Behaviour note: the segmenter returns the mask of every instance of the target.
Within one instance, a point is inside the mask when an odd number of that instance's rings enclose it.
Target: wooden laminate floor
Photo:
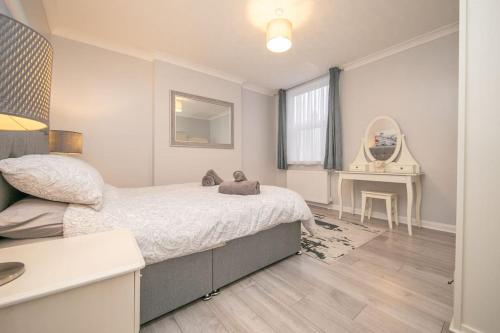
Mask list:
[[[208,302],[198,301],[157,319],[142,328],[140,333],[191,332],[407,332],[447,332],[452,313],[452,286],[447,283],[452,279],[454,267],[454,250],[455,238],[453,234],[424,229],[415,229],[413,237],[408,236],[405,224],[386,232],[330,265],[321,262],[305,255],[291,257],[247,277],[223,289],[221,293]],[[336,217],[335,211],[318,208],[311,208],[315,212]],[[377,226],[387,228],[387,221],[372,219]],[[346,214],[345,218],[359,221],[359,217]]]

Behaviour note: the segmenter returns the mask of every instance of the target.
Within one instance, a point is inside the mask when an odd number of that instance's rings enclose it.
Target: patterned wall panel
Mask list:
[[[13,115],[31,119],[44,123],[48,126],[49,119],[51,76],[53,53],[51,45],[43,36],[32,29],[4,15],[0,15],[0,113]]]

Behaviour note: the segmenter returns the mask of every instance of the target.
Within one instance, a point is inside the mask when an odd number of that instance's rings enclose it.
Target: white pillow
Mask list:
[[[62,155],[27,155],[17,158],[11,158],[0,160],[0,169],[6,181],[20,191],[43,199],[71,203],[90,205],[96,209],[101,209],[102,202],[104,182],[98,171],[88,164],[78,159]]]

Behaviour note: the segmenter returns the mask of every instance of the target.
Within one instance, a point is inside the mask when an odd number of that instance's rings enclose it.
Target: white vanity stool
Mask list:
[[[379,192],[367,191],[361,191],[362,195],[362,206],[361,223],[363,223],[365,215],[367,200],[368,202],[368,212],[367,216],[369,220],[371,219],[372,207],[372,199],[380,199],[385,200],[386,206],[387,216],[389,228],[392,229],[392,224],[393,218],[397,226],[399,224],[397,206],[398,206],[396,193]]]

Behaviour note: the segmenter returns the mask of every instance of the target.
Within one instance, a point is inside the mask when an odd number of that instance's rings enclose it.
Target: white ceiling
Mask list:
[[[220,73],[240,81],[247,82],[271,89],[286,88],[320,75],[326,73],[329,67],[350,62],[441,27],[458,21],[458,0],[140,0],[43,0],[51,30],[53,34],[152,58],[165,59]],[[270,53],[265,46],[265,28],[268,21],[275,17],[276,8],[283,8],[285,17],[291,20],[293,25],[293,45],[290,51],[282,54]]]

